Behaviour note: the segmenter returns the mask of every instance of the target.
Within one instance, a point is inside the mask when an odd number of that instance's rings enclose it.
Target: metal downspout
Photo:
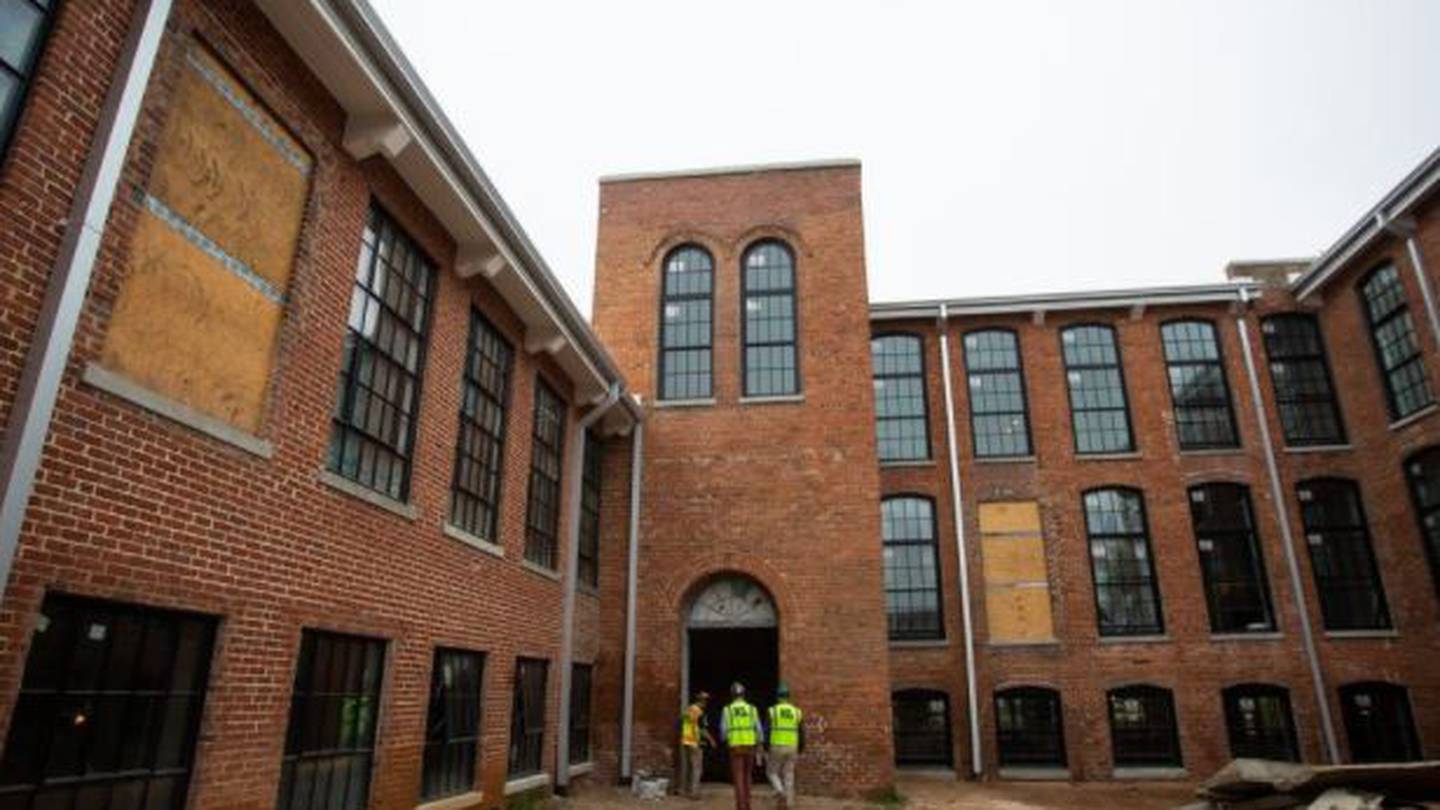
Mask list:
[[[978,706],[973,625],[965,532],[965,518],[959,466],[954,398],[947,326],[949,313],[944,303],[939,305],[938,327],[945,400],[948,457],[955,528],[961,601],[972,772],[977,778],[983,774],[983,763]]]
[[[632,440],[630,510],[626,599],[625,656],[623,686],[621,757],[620,773],[622,781],[632,776],[636,646],[637,638],[637,589],[639,546],[639,526],[641,510],[641,486],[644,432],[644,421],[636,423]]]
[[[1402,221],[1393,220],[1386,223],[1391,232],[1404,237],[1407,251],[1422,296],[1435,344],[1440,349],[1440,311],[1437,307],[1436,299],[1417,237],[1417,226],[1413,219],[1407,218]]]
[[[1338,745],[1328,700],[1328,696],[1314,640],[1313,626],[1305,599],[1301,574],[1294,548],[1294,537],[1268,422],[1268,417],[1261,391],[1245,314],[1250,297],[1249,289],[1241,288],[1239,294],[1241,309],[1236,316],[1236,325],[1241,343],[1247,377],[1265,456],[1272,498],[1280,528],[1288,575],[1301,627],[1301,638],[1316,697],[1328,762],[1339,763]]]
[[[115,193],[172,4],[171,0],[147,0],[138,4],[97,126],[93,144],[68,215],[67,224],[30,345],[0,455],[0,593],[3,598],[61,382]]]

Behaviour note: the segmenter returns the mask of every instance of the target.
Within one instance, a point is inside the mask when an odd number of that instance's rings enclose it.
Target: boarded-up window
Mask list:
[[[988,635],[990,643],[1041,643],[1055,639],[1043,536],[1041,530],[1038,503],[1032,501],[983,503],[979,509]]]

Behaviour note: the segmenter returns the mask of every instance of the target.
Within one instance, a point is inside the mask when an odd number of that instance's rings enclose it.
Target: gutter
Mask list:
[[[630,779],[632,774],[637,626],[639,527],[641,508],[644,430],[645,421],[636,421],[632,441],[629,527],[628,527],[625,643],[620,774],[622,781]]]
[[[27,355],[0,455],[0,598],[6,588],[54,409],[107,221],[173,0],[143,0],[137,5],[96,129],[94,139],[67,218],[67,223]]]
[[[871,303],[869,309],[871,321],[940,318],[942,309],[950,316],[1035,313],[1097,309],[1122,309],[1216,303],[1232,303],[1239,300],[1242,292],[1257,287],[1251,283],[1220,284],[1154,287],[1121,290],[1063,292],[1013,296],[983,297],[964,299],[927,300]]]

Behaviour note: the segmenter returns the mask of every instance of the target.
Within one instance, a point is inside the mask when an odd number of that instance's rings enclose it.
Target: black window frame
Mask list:
[[[604,448],[602,440],[592,429],[587,428],[583,434],[582,472],[577,559],[577,581],[584,586],[598,588],[601,530],[601,506]]]
[[[656,387],[658,401],[706,400],[714,397],[715,261],[710,251],[699,244],[689,242],[674,247],[667,252],[661,264],[661,270],[658,321],[658,349]],[[683,306],[703,300],[706,304],[708,328],[705,345],[687,345],[677,348],[667,348],[667,330],[672,326],[666,322],[667,305]],[[704,374],[704,392],[691,392],[687,386],[684,395],[670,395],[667,384],[671,370],[667,356],[672,353],[705,351],[707,370]],[[669,282],[671,261],[689,251],[695,251],[708,262],[706,291],[702,293],[670,293]],[[693,372],[688,376],[699,376]]]
[[[430,801],[468,793],[475,788],[481,737],[485,654],[480,652],[450,647],[436,647],[433,657],[422,760],[421,801]],[[451,662],[470,666],[447,670],[445,665]],[[447,672],[453,673],[454,683],[446,682]],[[468,675],[473,675],[473,681],[462,681]]]
[[[1147,510],[1143,490],[1122,486],[1106,486],[1087,490],[1081,493],[1081,509],[1085,526],[1087,548],[1096,610],[1097,632],[1102,637],[1162,636],[1165,632],[1164,610],[1150,535]],[[1095,541],[1127,540],[1133,543],[1137,538],[1143,543],[1147,574],[1145,579],[1130,578],[1128,585],[1147,585],[1155,616],[1154,622],[1149,624],[1107,624],[1101,596],[1102,586],[1117,588],[1128,587],[1125,581],[1112,586],[1109,580],[1102,582],[1096,567]],[[1090,504],[1091,497],[1110,493],[1136,499],[1141,527],[1140,531],[1099,532],[1094,529]],[[1108,545],[1103,557],[1109,559]]]
[[[1276,631],[1276,620],[1249,486],[1228,480],[1198,483],[1187,490],[1193,532],[1200,561],[1211,632],[1217,634],[1266,633]],[[1252,590],[1251,596],[1262,618],[1259,622],[1235,623],[1226,616],[1238,612],[1225,604],[1227,594]],[[1215,501],[1219,495],[1232,496],[1244,525],[1204,525],[1205,518],[1216,520]],[[1248,572],[1227,572],[1221,569],[1227,562],[1248,569]],[[1221,544],[1229,546],[1229,554],[1222,553]]]
[[[11,65],[0,57],[0,75],[7,74],[13,77],[17,88],[12,107],[8,112],[0,105],[0,171],[8,166],[9,150],[20,127],[20,121],[28,105],[30,94],[35,86],[39,66],[47,50],[55,24],[65,0],[50,0],[44,3],[33,0],[18,0],[24,5],[38,12],[40,16],[40,22],[34,33],[34,39],[22,59],[23,64]]]
[[[521,656],[517,658],[513,675],[511,718],[507,760],[507,777],[513,779],[542,773],[544,768],[544,741],[549,660]],[[526,678],[538,678],[538,684],[531,682]]]
[[[593,695],[593,664],[576,662],[572,666],[567,747],[570,765],[589,763],[593,755],[593,745],[591,740]]]
[[[997,758],[1001,767],[1054,768],[1068,768],[1068,761],[1064,730],[1063,704],[1059,690],[1037,686],[1017,686],[995,691],[994,696]],[[1015,720],[1023,721],[1022,726],[1032,723],[1040,727],[1032,729],[1020,727],[1007,728]]]
[[[942,690],[915,688],[892,691],[891,699],[893,748],[895,755],[895,764],[901,766],[932,766],[953,767],[954,758],[949,695]],[[905,704],[914,704],[922,701],[926,704],[923,713],[926,725],[944,726],[942,728],[910,729],[905,721]],[[934,705],[937,700],[941,705],[939,720],[935,720]],[[914,739],[927,743],[919,746],[911,744]],[[934,753],[930,755],[925,754],[925,748],[933,749]]]
[[[1243,683],[1226,687],[1221,693],[1227,732],[1227,739],[1232,758],[1254,758],[1294,762],[1301,762],[1301,756],[1288,689],[1280,685],[1259,683]],[[1247,712],[1240,701],[1250,700],[1254,703],[1253,718],[1258,722],[1247,722]],[[1270,710],[1261,706],[1261,702],[1271,702]]]
[[[876,390],[876,439],[877,457],[882,464],[900,462],[927,461],[933,458],[928,399],[928,383],[925,340],[922,335],[910,332],[883,332],[871,334],[871,357],[872,385]],[[918,381],[920,393],[920,414],[908,414],[897,416],[880,414],[881,392],[890,380],[903,381]],[[923,447],[923,455],[889,454],[885,450],[887,439],[882,436],[881,425],[887,423],[911,423],[920,422]],[[914,349],[918,367],[916,371],[891,372],[881,373],[876,360],[876,344],[882,341],[902,340],[910,342]],[[891,443],[900,443],[904,440],[890,439]]]
[[[527,493],[526,528],[524,560],[549,570],[557,570],[560,526],[563,510],[561,500],[568,415],[568,402],[538,374],[535,380],[533,397],[530,472]],[[556,427],[553,442],[543,434],[544,419],[548,418],[543,410],[552,403],[554,407]]]
[[[1002,327],[986,327],[968,331],[962,335],[961,343],[966,371],[966,396],[969,403],[971,436],[973,453],[976,458],[1029,458],[1035,453],[1028,410],[1028,392],[1025,379],[1023,354],[1020,336],[1016,330]],[[1022,433],[1024,445],[1022,452],[982,452],[980,417],[1003,417],[1020,418],[1023,425]],[[1018,383],[1018,394],[1020,401],[1020,410],[982,410],[976,403],[977,378],[989,379],[1013,376]],[[972,341],[988,335],[1004,335],[1011,341],[1015,362],[1013,367],[988,367],[977,369],[975,359],[972,355]],[[985,435],[1005,435],[990,433],[986,430]]]
[[[1310,313],[1289,312],[1273,314],[1262,319],[1260,327],[1267,357],[1272,389],[1286,447],[1303,447],[1343,445],[1348,442],[1346,426],[1335,387],[1326,344],[1319,319]],[[1294,386],[1307,383],[1311,386],[1320,385],[1325,389],[1320,393],[1293,391]],[[1324,424],[1327,420],[1333,422],[1333,433],[1313,428],[1317,424]],[[1294,351],[1296,343],[1312,343],[1313,349]],[[1303,330],[1305,334],[1286,330],[1293,327]]]
[[[1106,692],[1107,714],[1111,737],[1114,768],[1180,768],[1184,766],[1174,695],[1170,689],[1150,684],[1133,684],[1112,689]],[[1136,724],[1133,729],[1125,729],[1117,725],[1117,700],[1125,701],[1132,700],[1138,701],[1145,715],[1145,722]],[[1159,716],[1149,717],[1152,710]]]
[[[351,297],[327,455],[327,470],[384,497],[403,502],[409,501],[417,426],[419,419],[438,274],[437,267],[414,238],[373,198],[363,235]],[[393,270],[389,259],[383,260],[386,281],[378,296],[373,288],[387,243],[392,257],[398,247],[406,251],[405,265],[416,268],[412,279],[408,269]],[[414,346],[413,361],[408,350],[405,363],[380,346],[387,344],[394,350],[397,343]],[[366,316],[375,306],[374,338],[365,335]],[[410,317],[419,320],[418,326],[400,312],[421,299]],[[357,397],[365,389],[363,416],[357,416]],[[381,454],[385,454],[385,486],[380,485]],[[375,388],[387,389],[397,387],[395,400]],[[396,303],[387,300],[398,283],[400,289]],[[370,360],[369,378],[363,380],[366,358]],[[352,457],[349,450],[353,441],[356,448]],[[369,474],[365,473],[368,454]]]
[[[1223,342],[1216,322],[1202,318],[1187,317],[1168,320],[1160,324],[1162,352],[1170,395],[1176,440],[1181,450],[1233,449],[1242,446],[1226,365]],[[1219,396],[1204,402],[1182,403],[1183,386],[1178,386],[1174,375],[1177,369],[1202,367],[1215,370],[1218,374]],[[1224,425],[1229,437],[1206,441],[1187,441],[1184,425],[1217,424],[1203,420],[1187,421],[1184,416],[1187,412],[1223,409]],[[1201,327],[1209,332],[1209,344],[1213,346],[1214,358],[1181,359],[1171,355],[1178,343],[1194,343],[1193,336],[1177,335],[1176,330],[1188,327]]]
[[[797,396],[803,393],[801,358],[799,344],[800,330],[798,307],[799,288],[798,277],[799,269],[796,254],[792,247],[782,239],[768,237],[751,242],[742,253],[740,261],[741,389],[743,397],[756,399]],[[752,348],[780,348],[789,347],[793,357],[793,387],[789,390],[755,390],[751,387],[749,354]],[[791,325],[791,339],[787,341],[751,341],[752,327],[748,303],[752,297],[767,298],[780,298],[788,295],[790,302],[789,320]],[[779,248],[789,261],[790,283],[788,287],[769,287],[752,292],[748,269],[750,256],[757,251],[773,246]]]
[[[1390,420],[1397,421],[1436,403],[1429,373],[1425,363],[1422,339],[1411,315],[1407,291],[1398,266],[1394,262],[1386,261],[1371,269],[1357,284],[1361,308],[1366,322]],[[1408,338],[1413,350],[1392,364],[1386,358],[1386,344],[1382,342],[1381,332],[1396,323],[1404,334],[1395,336],[1399,339]],[[1401,394],[1418,388],[1423,394],[1423,401],[1417,400],[1412,406],[1402,410]],[[1388,273],[1393,275],[1393,288],[1383,291],[1372,288],[1372,284]],[[1375,306],[1385,295],[1394,295],[1395,304],[1383,312],[1376,313]],[[1418,376],[1407,382],[1398,377],[1411,368],[1418,369]]]
[[[895,548],[928,549],[930,566],[935,578],[932,586],[908,584],[904,587],[891,587],[893,568],[887,558],[883,564],[885,584],[887,630],[889,641],[928,641],[943,640],[946,636],[942,571],[938,547],[938,517],[934,498],[920,493],[900,492],[886,495],[881,500],[882,523],[882,556],[889,557],[885,552]],[[930,538],[916,537],[890,538],[891,516],[887,513],[891,507],[918,503],[928,510]],[[910,595],[933,594],[934,610],[927,612],[929,620],[922,626],[906,628],[904,622],[899,622],[891,604],[891,594]],[[895,520],[919,519],[913,516],[895,516]],[[907,584],[915,577],[907,575]]]
[[[1416,726],[1414,712],[1408,689],[1404,685],[1381,681],[1361,681],[1344,684],[1338,690],[1352,763],[1421,761],[1425,757]],[[1372,705],[1375,697],[1379,696],[1393,702],[1393,708],[1399,713],[1376,724],[1361,725],[1362,718],[1356,713],[1361,707],[1355,698],[1361,695],[1367,695]]]
[[[1403,467],[1411,502],[1416,518],[1420,539],[1430,568],[1432,584],[1440,595],[1440,445],[1430,445],[1410,454],[1405,461]],[[1433,486],[1427,490],[1423,486],[1426,469],[1433,470]]]
[[[472,308],[465,366],[462,372],[461,401],[451,492],[450,524],[491,544],[499,544],[500,515],[504,485],[505,448],[513,387],[514,347],[478,309]],[[494,357],[487,353],[486,347],[499,351]]]
[[[1296,484],[1296,496],[1300,506],[1302,524],[1314,582],[1321,609],[1323,625],[1326,631],[1375,630],[1392,630],[1393,618],[1389,609],[1385,586],[1375,554],[1362,492],[1358,483],[1349,479],[1334,477],[1321,477],[1303,480]],[[1316,488],[1332,489],[1352,498],[1356,522],[1316,525],[1315,518],[1321,515],[1319,508],[1314,505]],[[1370,609],[1372,620],[1365,621],[1350,615],[1342,617],[1340,611],[1347,608],[1337,602],[1336,589],[1327,580],[1348,579],[1352,584],[1340,589],[1346,592],[1360,592],[1354,584],[1365,578],[1371,583],[1373,604]],[[1361,543],[1363,548],[1349,550],[1352,558],[1369,566],[1368,576],[1353,573],[1344,577],[1322,573],[1334,557],[1328,551],[1336,546],[1329,535],[1348,534],[1351,540]],[[1327,552],[1323,558],[1317,555],[1318,548],[1325,548]]]
[[[1070,324],[1059,330],[1060,354],[1067,387],[1067,401],[1070,411],[1073,448],[1076,455],[1118,455],[1135,453],[1138,447],[1129,403],[1123,354],[1117,328],[1110,324],[1087,322]],[[1116,413],[1123,413],[1126,441],[1123,447],[1106,446],[1099,449],[1083,449],[1080,415],[1091,413]],[[1077,408],[1076,402],[1077,390],[1071,375],[1114,370],[1121,406],[1091,407]],[[1072,362],[1067,351],[1066,336],[1084,329],[1096,329],[1108,334],[1115,359],[1113,363],[1084,363]]]

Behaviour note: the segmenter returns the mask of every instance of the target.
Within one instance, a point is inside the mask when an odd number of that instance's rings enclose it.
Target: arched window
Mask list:
[[[1107,695],[1115,767],[1181,767],[1182,761],[1173,697],[1170,690],[1149,685],[1137,685],[1112,690]]]
[[[871,344],[873,384],[875,393],[877,449],[880,462],[930,459],[928,413],[922,337],[911,334],[885,334],[872,337]]]
[[[1000,765],[1005,766],[1042,767],[1066,767],[1066,762],[1060,694],[1052,689],[1037,687],[1017,687],[996,692],[995,700],[997,744]]]
[[[1306,540],[1321,606],[1325,629],[1333,631],[1387,629],[1391,626],[1387,603],[1374,554],[1358,487],[1353,481],[1341,479],[1317,479],[1299,483],[1297,490]]]
[[[1300,757],[1288,692],[1284,687],[1265,684],[1240,684],[1223,689],[1222,696],[1231,753],[1233,758],[1254,758],[1298,762]]]
[[[1193,528],[1202,569],[1212,633],[1267,632],[1275,629],[1265,572],[1254,523],[1249,489],[1243,485],[1230,483],[1209,483],[1190,488],[1189,497]]]
[[[1360,290],[1378,363],[1384,380],[1387,406],[1392,420],[1403,418],[1434,401],[1421,353],[1420,344],[1406,300],[1406,294],[1397,268],[1392,264],[1385,264],[1372,271],[1361,284]]]
[[[745,396],[756,397],[793,395],[800,391],[797,349],[795,264],[792,251],[783,242],[766,240],[751,245],[745,252],[742,261],[743,339],[743,390]]]
[[[1120,488],[1107,488],[1088,492],[1082,496],[1095,591],[1099,632],[1101,636],[1156,635],[1164,632],[1159,592],[1148,537],[1143,498],[1139,491]]]
[[[894,496],[882,500],[884,576],[889,638],[897,640],[943,639],[944,631],[941,609],[939,564],[937,548],[933,500],[917,496]]]
[[[1013,331],[1002,329],[989,329],[967,333],[963,340],[974,452],[977,457],[1023,457],[1031,454],[1026,395],[1018,337]]]
[[[1434,446],[1423,450],[1410,457],[1405,466],[1406,475],[1419,522],[1421,535],[1431,570],[1432,579],[1440,591],[1440,446]]]
[[[1407,690],[1403,686],[1381,682],[1359,682],[1340,687],[1341,704],[1352,761],[1357,763],[1417,761],[1422,757]]]
[[[1204,449],[1236,447],[1239,442],[1219,340],[1213,323],[1201,320],[1182,320],[1166,323],[1161,327],[1162,343],[1173,407],[1178,442],[1181,449]]]
[[[1346,438],[1319,324],[1314,315],[1286,312],[1265,318],[1261,327],[1277,406],[1286,444],[1296,446],[1343,444]]]
[[[1121,453],[1134,451],[1134,446],[1119,350],[1114,329],[1104,325],[1079,325],[1064,329],[1061,333],[1062,355],[1065,366],[1076,452],[1083,454]]]
[[[663,400],[705,399],[713,396],[712,375],[712,352],[713,262],[709,253],[696,245],[685,245],[672,250],[664,260],[662,302],[660,315],[659,398]]]
[[[911,689],[896,691],[892,696],[892,724],[896,765],[953,766],[949,704],[947,693],[935,690]]]

